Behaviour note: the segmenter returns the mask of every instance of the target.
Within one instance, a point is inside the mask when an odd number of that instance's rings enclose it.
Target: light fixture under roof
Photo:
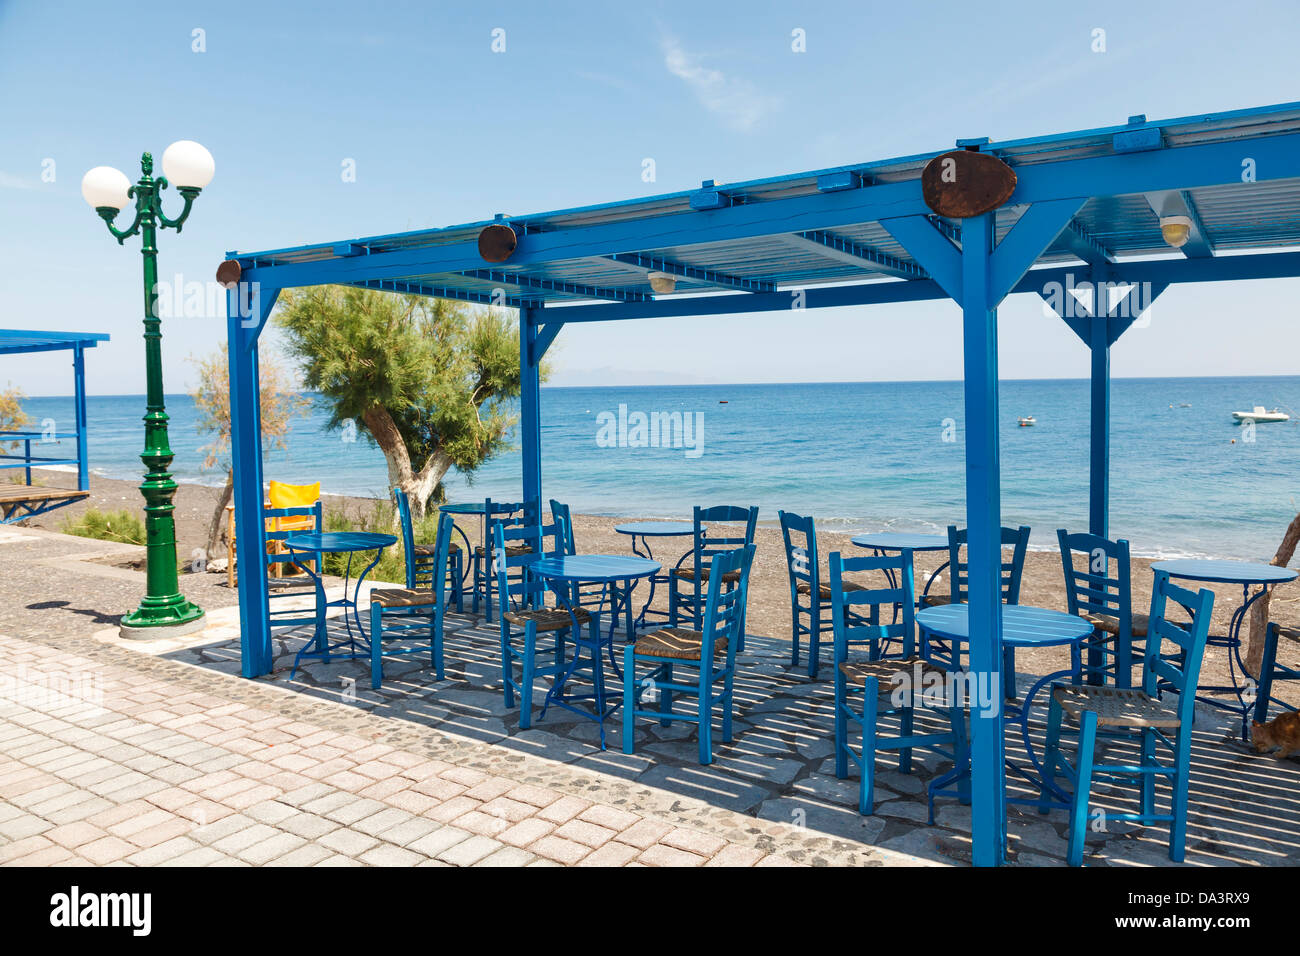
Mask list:
[[[676,277],[672,274],[656,271],[652,271],[648,273],[648,280],[652,291],[658,294],[670,294],[675,292],[676,284]]]
[[[1175,215],[1160,218],[1160,228],[1164,241],[1173,248],[1181,248],[1189,239],[1192,225],[1192,221],[1188,216]]]

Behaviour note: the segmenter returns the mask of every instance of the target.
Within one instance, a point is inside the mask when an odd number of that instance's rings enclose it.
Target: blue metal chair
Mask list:
[[[492,524],[495,575],[501,600],[500,643],[504,701],[507,708],[514,708],[516,692],[520,698],[520,729],[531,728],[534,684],[538,677],[562,675],[566,666],[566,639],[573,630],[588,624],[592,641],[597,642],[598,619],[582,608],[545,607],[547,587],[544,581],[528,573],[528,566],[545,557],[544,540],[549,535],[559,544],[563,542],[564,528],[553,525],[509,526],[502,520]],[[550,634],[555,641],[552,647],[542,649],[553,654],[553,664],[537,667],[538,636]],[[515,677],[515,662],[520,664],[520,677]],[[557,547],[551,554],[561,553]]]
[[[798,667],[800,663],[800,638],[807,634],[809,647],[807,673],[810,678],[817,679],[820,664],[821,634],[831,632],[831,586],[822,581],[814,521],[812,517],[806,517],[782,510],[778,512],[785,547],[790,589],[792,624],[792,643],[791,666]],[[845,579],[843,586],[846,591],[861,590],[864,586]],[[807,605],[801,603],[801,597],[807,597]]]
[[[702,627],[704,602],[709,585],[710,562],[713,555],[747,547],[753,543],[758,511],[756,506],[748,508],[724,505],[704,508],[694,507],[694,533],[693,548],[689,558],[670,572],[668,628],[677,628],[684,610],[687,625],[697,630]],[[722,536],[719,526],[725,523],[745,523],[744,536]],[[740,578],[739,572],[732,569],[724,583],[734,585]],[[744,622],[742,618],[737,650],[744,650]]]
[[[1175,863],[1184,859],[1191,740],[1196,691],[1214,600],[1213,592],[1204,588],[1195,593],[1171,583],[1166,574],[1155,574],[1141,689],[1108,686],[1054,684],[1052,693],[1043,766],[1045,779],[1052,782],[1058,774],[1075,782],[1070,814],[1067,864],[1081,865],[1088,818],[1089,795],[1094,776],[1140,778],[1140,807],[1138,813],[1106,813],[1107,820],[1126,820],[1143,823],[1168,822],[1170,826],[1169,857]],[[1095,748],[1098,735],[1140,743],[1139,763],[1098,764],[1095,760]],[[1078,727],[1077,767],[1071,769],[1061,756],[1060,741],[1064,716]],[[1170,813],[1155,813],[1155,776],[1168,777],[1172,791]],[[1182,607],[1190,618],[1189,625],[1170,622],[1165,613],[1169,600]],[[1177,692],[1177,704],[1172,706],[1158,697],[1158,684]],[[1172,760],[1166,765],[1157,760],[1157,743],[1168,750]],[[1176,646],[1167,654],[1162,652],[1165,640]]]
[[[703,766],[712,763],[712,721],[715,708],[720,708],[722,741],[731,742],[735,659],[743,627],[750,569],[755,548],[752,543],[740,549],[712,554],[708,570],[706,599],[702,629],[694,630],[671,626],[640,635],[624,649],[623,753],[634,754],[635,718],[656,718],[665,728],[674,720],[694,722],[698,728],[698,760]],[[697,695],[697,706],[688,713],[673,712],[674,692]],[[649,689],[658,690],[658,710],[642,710],[639,706],[642,695]],[[674,666],[696,670],[694,683],[674,683]],[[652,671],[638,680],[636,669],[638,662],[652,665]],[[724,585],[729,578],[735,582],[730,588]]]
[[[415,542],[413,525],[408,496],[401,488],[394,488],[394,494],[400,521],[406,572],[406,585],[409,589],[432,588],[434,569],[439,566],[436,558],[437,544],[423,544]],[[463,611],[463,555],[459,544],[450,541],[446,560],[447,584],[450,589],[449,601],[454,601],[457,612]]]
[[[926,606],[937,606],[952,603],[968,603],[969,563],[965,553],[968,531],[949,524],[947,531],[949,542],[949,568],[950,594],[932,594],[927,594],[923,602]],[[1031,529],[1027,525],[1017,528],[1001,527],[1001,543],[1004,550],[1010,545],[1011,553],[1009,562],[1004,556],[1000,571],[1003,604],[1018,604],[1024,564]],[[948,662],[954,668],[960,666],[960,649],[949,649],[945,643],[930,638],[930,643],[923,651],[923,656],[932,660],[936,651],[951,658]],[[1015,697],[1015,670],[1014,649],[1007,647],[1004,651],[1004,670],[1009,697]]]
[[[494,502],[488,497],[484,502],[483,525],[483,543],[475,547],[472,559],[472,612],[478,614],[481,599],[484,607],[484,620],[489,624],[493,622],[493,609],[495,602],[496,575],[492,554],[494,522],[503,522],[508,528],[540,525],[540,504],[536,499],[525,502]],[[529,545],[522,544],[511,547],[518,554],[522,554]]]
[[[322,532],[324,528],[323,504],[318,500],[313,506],[278,508],[263,507],[262,514],[268,526],[265,535],[269,546],[265,556],[270,602],[309,595],[316,596],[316,585],[310,576],[293,577],[271,576],[271,569],[284,565],[292,566],[299,562],[310,564],[310,560],[283,549],[281,542],[297,535]],[[318,608],[312,610],[276,609],[267,612],[272,627],[296,626],[306,624],[317,624],[325,610]],[[288,530],[280,528],[282,518],[292,519]]]
[[[567,555],[576,555],[576,548],[573,527],[569,506],[551,498],[549,505],[554,526],[562,540],[557,541],[557,550]],[[607,585],[596,583],[581,584],[576,582],[571,589],[570,605],[601,608],[607,600],[609,590]]]
[[[372,689],[380,689],[382,682],[383,657],[425,652],[424,645],[384,651],[384,639],[413,637],[427,630],[429,651],[437,680],[444,680],[443,645],[443,624],[447,603],[448,561],[450,540],[453,533],[454,518],[448,513],[439,517],[432,563],[429,573],[430,587],[420,587],[412,584],[412,562],[409,549],[407,564],[408,584],[407,588],[376,588],[370,592],[370,645]],[[385,627],[385,615],[390,617],[390,623]]]
[[[1272,696],[1273,683],[1277,680],[1300,680],[1300,665],[1296,645],[1300,645],[1300,628],[1284,627],[1272,621],[1267,629],[1256,692],[1254,719],[1256,724],[1267,723],[1270,702],[1275,702],[1285,710],[1292,711],[1298,709]],[[1278,663],[1277,658],[1279,647],[1287,649],[1292,665]],[[1279,644],[1285,640],[1288,644]]]
[[[910,774],[914,748],[929,748],[958,761],[966,748],[963,703],[952,694],[945,672],[916,656],[914,572],[910,552],[884,557],[842,558],[839,552],[831,552],[829,560],[835,670],[835,772],[838,779],[846,779],[851,758],[860,769],[859,812],[868,816],[874,809],[874,766],[877,752],[899,750],[899,771]],[[883,589],[846,588],[845,572],[893,571],[899,586]],[[914,733],[915,709],[930,706],[946,711],[948,730],[940,732]],[[899,716],[899,735],[888,739],[878,735],[878,719],[883,713]],[[882,660],[882,643],[896,640],[902,643],[903,659]],[[848,740],[849,723],[861,726],[861,750],[855,751]],[[892,613],[900,605],[902,621],[880,625],[882,605]],[[849,660],[850,645],[865,645],[868,651],[866,659]],[[864,604],[870,609],[866,618],[860,613]],[[933,686],[941,688],[936,699]]]
[[[1057,529],[1069,612],[1081,616],[1094,625],[1094,634],[1088,645],[1087,670],[1090,684],[1102,684],[1109,673],[1117,687],[1132,687],[1133,641],[1144,642],[1149,621],[1145,613],[1133,613],[1129,541],[1122,539],[1115,541],[1087,533],[1069,533],[1063,529]],[[1076,554],[1082,557],[1082,570],[1076,563]]]

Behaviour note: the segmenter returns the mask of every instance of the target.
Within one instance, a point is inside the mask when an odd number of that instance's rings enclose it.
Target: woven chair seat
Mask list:
[[[1091,623],[1098,629],[1113,635],[1118,635],[1119,631],[1118,619],[1112,616],[1097,614],[1083,614],[1084,619]],[[1131,633],[1133,637],[1146,638],[1149,624],[1149,614],[1134,611],[1131,616]]]
[[[865,586],[851,581],[842,581],[843,592],[859,591],[866,590]],[[819,583],[819,595],[822,600],[830,600],[832,596],[831,586],[826,583]],[[811,583],[800,581],[796,589],[799,594],[811,594]]]
[[[1086,685],[1074,685],[1055,688],[1054,696],[1066,714],[1076,721],[1080,720],[1083,713],[1090,711],[1098,714],[1098,727],[1156,728],[1176,729],[1181,725],[1178,715],[1161,702],[1136,689]]]
[[[635,641],[636,654],[656,657],[698,661],[701,657],[702,645],[702,632],[683,628],[670,628],[657,630],[640,636]],[[720,638],[715,642],[714,651],[715,657],[725,653],[727,646],[727,638]]]
[[[431,557],[436,556],[436,544],[415,544],[413,548],[414,554],[421,557]],[[459,543],[449,543],[449,553],[458,553],[460,549]]]
[[[925,606],[930,607],[947,605],[952,603],[950,594],[928,594],[923,597],[922,601]]]
[[[866,677],[874,677],[878,680],[879,696],[890,697],[896,685],[892,682],[896,674],[905,673],[909,675],[909,681],[915,673],[915,663],[920,662],[923,677],[933,674],[946,678],[946,671],[918,657],[914,657],[904,660],[889,660],[872,662],[850,661],[843,662],[838,666],[850,685],[865,684]]]
[[[505,549],[507,557],[514,557],[532,553],[531,545],[523,544],[518,545],[508,545]],[[487,550],[482,546],[476,546],[474,552],[476,556],[482,557],[487,554]]]
[[[1279,637],[1298,643],[1300,643],[1300,628],[1284,627],[1278,626],[1277,633]]]
[[[538,632],[554,631],[572,627],[575,619],[579,625],[588,623],[592,617],[585,609],[577,608],[572,615],[565,608],[540,608],[508,611],[502,616],[510,623],[523,628],[529,621],[533,622]]]
[[[370,597],[371,602],[386,607],[407,607],[430,606],[436,603],[434,592],[430,589],[384,588],[372,590]]]
[[[683,566],[672,570],[673,576],[683,580],[694,581],[695,570],[693,566]],[[741,573],[739,569],[724,573],[723,582],[734,583],[740,580]],[[699,570],[701,583],[707,583],[709,580],[710,568],[704,567]]]

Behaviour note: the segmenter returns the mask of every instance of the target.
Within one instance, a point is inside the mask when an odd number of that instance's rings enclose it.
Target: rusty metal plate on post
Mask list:
[[[486,261],[494,263],[504,262],[512,255],[517,246],[517,235],[509,225],[494,223],[483,228],[478,237],[478,250],[481,257]]]
[[[1013,169],[998,158],[989,154],[966,150],[955,150],[933,158],[924,168],[921,179],[924,200],[928,207],[940,215],[951,218],[966,218],[980,215],[997,208],[1007,201],[1015,190],[1017,178]]]
[[[216,269],[216,281],[223,287],[228,289],[232,288],[239,282],[242,270],[237,260],[224,260]]]

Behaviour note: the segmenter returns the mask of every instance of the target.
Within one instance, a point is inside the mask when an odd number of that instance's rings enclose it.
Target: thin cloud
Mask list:
[[[36,183],[8,173],[0,170],[0,188],[29,190],[37,188]]]
[[[671,74],[684,81],[705,109],[719,116],[728,126],[741,131],[752,130],[779,105],[779,98],[762,92],[749,82],[703,65],[700,57],[685,50],[675,38],[665,35],[662,40],[665,66]]]

